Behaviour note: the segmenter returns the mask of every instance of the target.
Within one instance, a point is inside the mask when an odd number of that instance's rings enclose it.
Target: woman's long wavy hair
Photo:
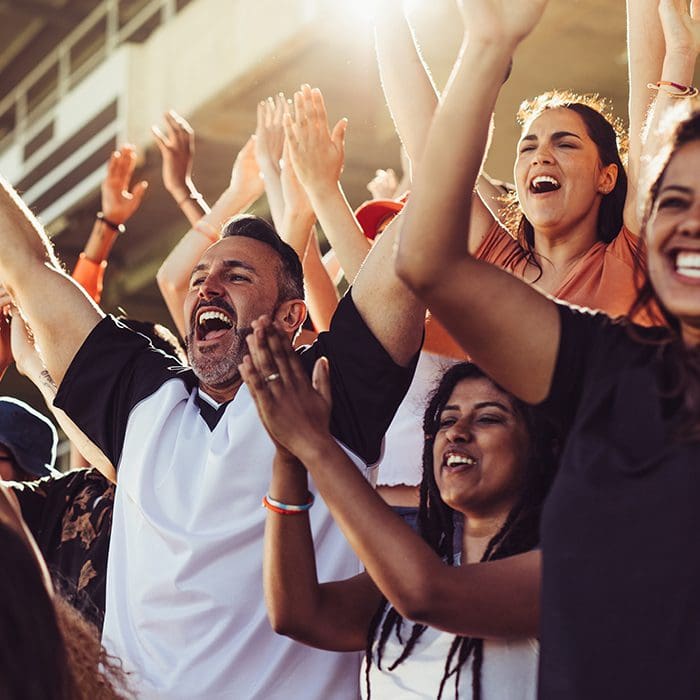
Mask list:
[[[601,163],[605,166],[612,164],[617,165],[618,174],[615,186],[611,192],[603,196],[599,210],[597,230],[599,240],[609,243],[616,237],[623,225],[623,216],[628,184],[623,158],[627,150],[627,139],[621,122],[614,116],[607,102],[598,95],[580,95],[573,92],[551,91],[521,104],[517,117],[519,125],[524,129],[543,113],[548,110],[562,108],[571,110],[580,116],[584,123],[589,136],[596,145]],[[535,236],[534,227],[527,219],[519,204],[516,192],[508,195],[505,219],[506,225],[526,252],[528,261],[542,271],[541,265],[535,253]]]
[[[500,530],[487,545],[482,561],[504,558],[531,550],[537,546],[539,539],[539,521],[542,504],[554,474],[556,443],[551,427],[545,424],[529,406],[509,395],[511,403],[517,415],[524,421],[530,443],[523,489],[517,502]],[[457,384],[462,380],[488,378],[476,365],[467,362],[454,365],[444,375],[429,401],[424,417],[423,477],[420,487],[420,502],[417,521],[419,534],[443,560],[451,565],[455,564],[455,521],[462,517],[442,500],[435,478],[433,466],[433,446],[439,428],[441,414]],[[403,645],[403,652],[386,670],[392,671],[409,657],[426,627],[419,624],[413,624],[407,636],[403,636],[404,618],[384,599],[378,609],[369,628],[366,652],[366,679],[367,697],[371,698],[370,671],[376,646],[377,667],[381,669],[385,644],[394,632]],[[481,669],[483,658],[483,640],[456,635],[447,656],[437,698],[442,698],[448,680],[454,676],[455,698],[459,697],[460,672],[466,661],[473,655],[472,674],[473,699],[481,699]]]
[[[75,609],[58,596],[51,596],[47,590],[35,556],[14,530],[0,522],[0,560],[3,564],[0,580],[0,697],[4,700],[113,700],[130,697],[125,674],[117,660],[107,655],[100,643],[98,629],[85,621]]]
[[[680,322],[665,306],[657,294],[650,279],[645,270],[638,270],[639,290],[635,301],[628,315],[632,317],[642,310],[657,309],[660,316],[657,320],[669,329],[667,333],[659,334],[657,339],[642,338],[632,325],[629,331],[637,341],[658,344],[660,354],[664,354],[667,373],[665,378],[664,397],[678,402],[681,406],[680,417],[674,435],[680,442],[700,440],[700,348],[687,349],[682,340]],[[662,145],[660,151],[646,167],[642,191],[648,191],[643,207],[642,222],[642,239],[646,240],[648,226],[665,176],[671,161],[683,146],[700,140],[700,101],[682,103],[668,114],[661,127]]]

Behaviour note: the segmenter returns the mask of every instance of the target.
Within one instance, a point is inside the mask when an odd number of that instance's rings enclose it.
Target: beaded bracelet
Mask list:
[[[106,217],[102,211],[98,211],[96,214],[96,219],[113,230],[120,234],[125,233],[126,229],[125,224],[118,224],[110,220]]]
[[[194,225],[193,229],[208,238],[212,243],[220,241],[220,235],[218,230],[214,226],[203,220],[200,220]]]
[[[664,81],[662,80],[656,83],[650,83],[646,86],[650,89],[658,91],[662,91],[675,98],[691,98],[697,96],[699,92],[698,88],[691,86],[687,86],[671,81]]]
[[[283,503],[272,498],[268,495],[264,496],[262,500],[262,506],[273,512],[284,515],[292,515],[299,514],[309,511],[313,504],[314,504],[315,498],[313,494],[309,493],[306,503],[293,505]]]

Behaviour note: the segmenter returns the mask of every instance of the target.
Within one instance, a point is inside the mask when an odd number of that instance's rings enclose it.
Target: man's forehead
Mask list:
[[[220,240],[213,244],[205,251],[195,269],[203,269],[221,261],[236,260],[247,262],[254,266],[259,265],[261,261],[273,261],[277,257],[274,250],[268,245],[254,239],[242,236],[232,236]]]

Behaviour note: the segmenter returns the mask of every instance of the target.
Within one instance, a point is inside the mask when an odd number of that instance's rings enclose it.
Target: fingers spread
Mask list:
[[[161,154],[166,153],[171,144],[168,139],[158,126],[154,125],[150,128],[153,135],[154,135],[156,144],[161,152]]]

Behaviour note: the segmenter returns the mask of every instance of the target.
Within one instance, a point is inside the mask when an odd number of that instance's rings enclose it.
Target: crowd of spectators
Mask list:
[[[174,328],[106,313],[99,306],[110,250],[147,195],[147,182],[135,182],[136,152],[126,144],[110,157],[93,228],[72,274],[66,272],[44,230],[9,182],[0,179],[0,373],[11,364],[39,389],[54,420],[71,442],[71,471],[55,469],[57,433],[52,421],[17,399],[0,396],[0,558],[2,562],[0,696],[9,700],[144,698],[176,700],[468,698],[486,700],[700,698],[700,562],[692,555],[700,511],[700,111],[692,81],[700,43],[700,1],[628,0],[629,130],[597,96],[551,91],[523,103],[512,185],[492,180],[482,166],[494,132],[492,112],[519,45],[539,23],[549,0],[457,0],[465,36],[444,94],[438,94],[400,0],[381,0],[375,10],[376,51],[384,94],[402,145],[403,176],[381,169],[368,185],[372,198],[353,212],[342,187],[347,119],[330,124],[322,92],[306,84],[257,104],[257,128],[234,159],[229,185],[210,207],[193,181],[194,131],[185,118],[171,109],[153,130],[165,188],[183,215],[183,235],[159,268],[156,280]],[[265,195],[272,221],[246,213]],[[331,250],[322,255],[317,226],[322,228]]]

